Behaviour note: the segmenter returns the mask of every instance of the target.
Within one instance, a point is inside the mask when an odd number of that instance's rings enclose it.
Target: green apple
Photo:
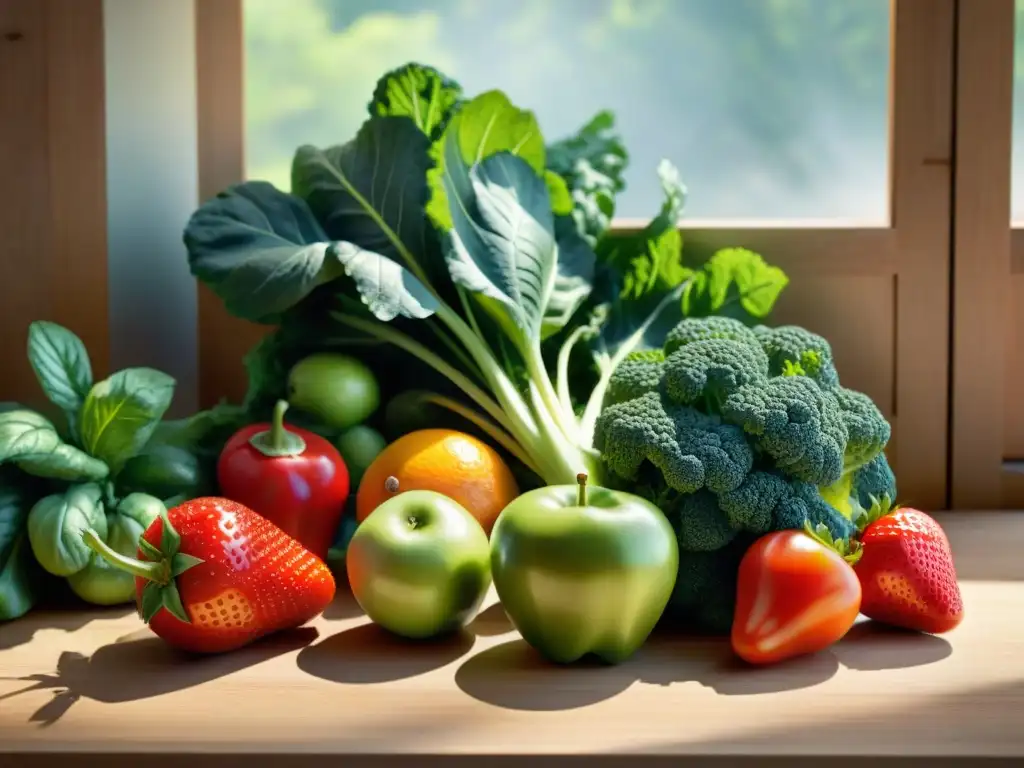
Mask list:
[[[461,628],[476,615],[491,583],[488,539],[482,527],[466,509],[448,497],[432,491],[417,490],[400,493],[381,504],[358,526],[348,546],[346,557],[346,570],[354,598],[372,621],[397,635],[417,639],[432,637]]]
[[[318,353],[309,356],[295,364],[289,372],[287,384],[289,401],[293,406],[318,418],[325,426],[337,429],[347,429],[361,423],[376,411],[380,402],[379,386],[371,370],[362,362],[352,357],[335,353]]]
[[[377,430],[365,425],[357,425],[343,432],[336,441],[336,446],[344,460],[349,473],[350,482],[353,489],[357,488],[365,471],[387,445],[387,441]]]
[[[586,485],[586,475],[578,476],[578,485],[549,486],[530,491],[510,503],[500,514],[491,533],[491,567],[494,584],[505,611],[525,641],[554,663],[571,663],[590,653],[611,664],[622,662],[641,647],[661,617],[671,595],[677,576],[679,553],[675,533],[663,513],[653,503],[631,494]]]

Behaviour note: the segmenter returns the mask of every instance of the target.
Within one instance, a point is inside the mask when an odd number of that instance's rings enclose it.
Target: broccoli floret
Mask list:
[[[685,551],[711,551],[720,549],[730,543],[739,532],[731,526],[714,493],[702,489],[694,493],[683,495],[667,514],[676,532],[679,548]]]
[[[715,405],[712,411],[717,411],[722,400],[740,387],[749,384],[764,386],[768,371],[768,360],[759,346],[731,339],[702,339],[682,346],[668,356],[664,364],[666,392],[674,401],[689,404],[705,398]]]
[[[663,378],[665,354],[659,349],[631,353],[614,371],[610,379],[604,402],[605,407],[628,400],[658,389]]]
[[[845,471],[852,471],[870,462],[881,453],[891,437],[891,426],[870,397],[863,393],[842,387],[837,387],[831,391],[840,405],[842,419],[847,428],[848,436],[845,454]]]
[[[789,325],[772,328],[765,326],[758,326],[751,330],[770,360],[770,372],[772,376],[795,375],[802,375],[814,380],[824,387],[829,388],[839,386],[839,377],[834,362],[831,346],[826,339],[801,327]]]
[[[716,492],[737,488],[752,467],[753,453],[742,430],[691,408],[666,403],[660,393],[648,392],[634,399],[606,407],[596,422],[594,445],[600,451],[607,466],[621,477],[634,479],[645,460],[661,470],[667,487],[682,493],[690,493],[705,487]]]
[[[663,346],[665,355],[670,355],[681,347],[696,341],[711,339],[726,339],[739,341],[752,345],[758,344],[754,331],[738,320],[732,318],[717,316],[699,318],[687,318],[678,323],[666,336]]]
[[[837,481],[843,473],[845,449],[848,437],[837,399],[806,377],[776,377],[768,379],[764,385],[751,384],[741,387],[724,401],[721,412],[725,420],[741,427],[754,437],[758,447],[772,458],[778,468],[798,479],[818,485],[829,485]]]
[[[892,500],[897,499],[897,488],[895,476],[884,453],[879,453],[872,461],[862,466],[852,476],[852,496],[862,508],[867,509],[871,507],[871,497],[879,499],[886,495]]]
[[[720,494],[718,500],[732,527],[755,534],[762,535],[772,530],[773,513],[778,504],[791,493],[788,480],[779,475],[762,471],[754,471],[747,476],[737,489]]]

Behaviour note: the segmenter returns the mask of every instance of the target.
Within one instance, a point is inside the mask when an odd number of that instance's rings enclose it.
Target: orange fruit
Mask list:
[[[474,516],[489,535],[497,516],[520,492],[508,466],[492,447],[472,436],[448,429],[425,429],[408,433],[386,447],[365,471],[358,490],[356,502],[356,519],[361,522],[382,503],[397,493],[414,490],[431,490],[447,496],[462,505]],[[389,482],[389,478],[397,479],[397,489]]]

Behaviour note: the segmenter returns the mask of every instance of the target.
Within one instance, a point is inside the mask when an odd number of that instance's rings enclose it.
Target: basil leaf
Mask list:
[[[68,414],[69,418],[73,421],[93,383],[92,369],[87,351],[81,339],[71,331],[55,323],[44,321],[35,321],[29,325],[28,342],[28,359],[42,389],[49,400]]]
[[[22,457],[52,452],[62,443],[52,423],[41,415],[31,410],[19,408],[0,412],[0,462],[16,460]]]
[[[105,463],[62,441],[52,422],[36,412],[22,408],[0,411],[0,462],[9,461],[14,463],[25,472],[36,476],[70,481],[101,480],[108,476],[110,470]]]
[[[447,261],[453,281],[470,291],[513,340],[535,340],[540,338],[542,322],[554,281],[556,256],[553,220],[545,184],[524,159],[508,153],[492,155],[469,169],[449,143],[446,181],[453,223],[448,235]]]
[[[118,372],[93,386],[85,400],[80,416],[80,432],[83,445],[89,453],[105,462],[115,474],[128,459],[137,454],[147,442],[171,403],[175,385],[174,379],[166,374],[150,368],[130,368]]]
[[[33,553],[42,567],[53,575],[67,577],[87,567],[93,556],[93,551],[83,542],[82,535],[85,530],[92,529],[103,539],[107,538],[108,528],[102,500],[102,489],[96,484],[89,483],[70,487],[64,494],[56,494],[45,497],[35,504],[28,515],[27,528]]]
[[[339,243],[336,255],[344,266],[347,275],[353,279],[364,304],[378,320],[388,322],[399,316],[416,319],[423,319],[432,315],[438,306],[437,298],[414,276],[398,263],[376,253],[362,249],[350,243]]]
[[[43,578],[42,572],[31,551],[26,530],[26,522],[33,497],[23,474],[11,467],[0,468],[0,621],[12,620],[25,614],[35,605],[41,594]]]
[[[229,312],[241,318],[257,322],[275,322],[281,313],[295,305],[317,287],[341,276],[344,270],[333,254],[332,244],[303,199],[280,191],[267,182],[252,181],[234,185],[202,205],[189,220],[184,238],[192,274],[209,286],[224,302]]]
[[[79,481],[98,481],[109,477],[110,471],[106,463],[89,455],[72,445],[61,443],[51,452],[23,456],[16,461],[17,467],[35,476],[74,482]]]

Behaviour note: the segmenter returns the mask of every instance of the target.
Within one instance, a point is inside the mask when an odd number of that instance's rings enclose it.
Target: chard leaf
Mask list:
[[[275,322],[281,313],[298,303],[317,287],[343,275],[343,268],[334,255],[332,245],[305,202],[299,198],[280,191],[267,182],[253,181],[232,186],[201,206],[190,219],[184,235],[192,274],[205,283],[223,300],[228,311],[234,315],[254,322]]]
[[[347,275],[353,279],[363,302],[378,320],[388,322],[399,316],[416,319],[423,319],[432,315],[438,306],[437,299],[420,281],[401,265],[379,254],[362,249],[350,243],[339,243],[337,255],[345,269]]]
[[[552,292],[546,307],[542,328],[542,338],[546,339],[563,328],[592,291],[595,272],[596,255],[584,239],[577,233],[572,219],[561,215],[555,222],[556,241],[558,249],[555,278]]]
[[[554,280],[555,264],[554,224],[545,182],[524,159],[506,152],[491,155],[469,169],[458,154],[454,143],[446,146],[447,161],[446,188],[450,200],[453,225],[447,234],[447,262],[453,281],[473,293],[512,339],[538,339]]]
[[[93,382],[90,359],[84,344],[76,334],[58,324],[46,321],[35,321],[29,325],[28,342],[28,357],[39,384],[50,401],[64,411],[72,424]]]
[[[435,150],[436,167],[428,174],[431,197],[427,210],[428,215],[440,230],[446,231],[453,226],[452,215],[447,197],[450,191],[446,176],[460,172],[460,164],[471,167],[498,153],[507,153],[520,157],[539,176],[545,173],[545,150],[543,138],[537,120],[531,111],[518,109],[502,91],[492,90],[480,95],[463,105],[453,117]],[[557,201],[564,209],[566,201],[559,193]],[[462,161],[450,169],[453,158],[457,158]],[[550,181],[557,194],[557,182]]]
[[[615,210],[615,196],[625,188],[623,174],[628,162],[628,155],[620,136],[614,132],[615,125],[614,114],[603,110],[574,135],[554,143],[547,148],[548,168],[565,180],[573,205],[572,216],[580,235],[592,246],[603,236],[610,227]]]
[[[426,174],[432,163],[429,153],[430,141],[408,116],[373,117],[364,123],[353,140],[324,150],[308,145],[300,147],[295,154],[292,167],[292,185],[294,193],[306,201],[330,238],[347,242],[410,267],[425,254],[428,229],[423,212],[428,200]]]
[[[737,315],[737,310],[756,320],[761,320],[769,315],[781,293],[788,284],[788,277],[781,268],[767,264],[760,255],[743,248],[730,248],[716,251],[695,275],[694,279],[683,294],[682,305],[684,315],[695,317],[722,314]]]
[[[370,115],[379,117],[400,116],[411,118],[418,129],[433,141],[439,139],[461,100],[462,92],[460,85],[431,67],[415,63],[409,63],[387,73],[379,80],[368,108]]]
[[[115,473],[148,442],[171,402],[175,386],[175,379],[155,369],[139,367],[124,369],[95,384],[86,399],[81,412],[81,436],[83,445],[89,453],[105,462]]]

